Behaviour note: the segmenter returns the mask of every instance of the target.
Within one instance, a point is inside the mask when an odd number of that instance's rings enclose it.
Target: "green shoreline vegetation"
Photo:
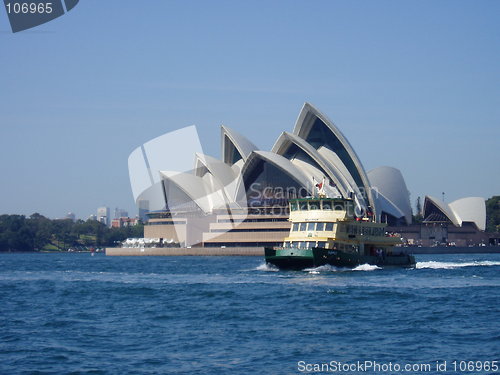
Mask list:
[[[486,232],[500,232],[500,196],[494,196],[486,200]]]
[[[66,251],[70,250],[81,251],[107,246],[115,246],[119,242],[131,237],[143,237],[143,225],[141,224],[135,226],[119,228],[110,228],[95,220],[78,220],[74,222],[69,219],[49,219],[40,214],[36,213],[28,217],[21,215],[0,215],[0,252],[22,252],[45,251]]]

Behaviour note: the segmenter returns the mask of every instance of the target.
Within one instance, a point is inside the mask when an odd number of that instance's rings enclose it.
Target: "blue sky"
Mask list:
[[[282,131],[291,131],[303,102],[311,102],[334,121],[353,145],[367,171],[383,164],[399,168],[404,174],[413,204],[417,196],[432,195],[439,197],[444,190],[447,202],[466,196],[488,197],[500,194],[500,160],[498,149],[500,130],[500,1],[164,1],[82,0],[72,11],[48,24],[12,35],[5,12],[0,10],[0,173],[0,213],[41,213],[54,219],[72,211],[82,219],[95,212],[98,206],[120,207],[136,213],[128,178],[127,157],[134,148],[157,136],[188,125],[197,125],[205,153],[220,157],[220,124],[225,124],[246,136],[263,149],[269,149]]]

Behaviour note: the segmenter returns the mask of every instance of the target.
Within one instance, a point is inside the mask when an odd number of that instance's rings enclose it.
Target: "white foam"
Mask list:
[[[381,269],[381,268],[375,265],[365,264],[360,265],[354,268],[349,268],[343,267],[341,268],[330,265],[326,264],[328,265],[324,265],[317,267],[304,269],[304,271],[308,272],[311,274],[316,274],[328,272],[340,272],[361,271],[372,271]]]
[[[260,271],[271,272],[276,272],[280,270],[275,266],[271,264],[267,263],[263,263],[255,268],[254,270]]]
[[[381,268],[375,265],[366,264],[362,264],[354,268],[353,271],[372,271],[381,269]]]
[[[307,272],[311,274],[318,274],[328,272],[337,272],[341,270],[341,269],[338,268],[328,264],[320,266],[313,268],[307,268],[302,271]]]
[[[452,269],[466,267],[491,266],[500,266],[500,262],[496,261],[485,261],[463,262],[448,262],[430,261],[425,262],[417,262],[416,267],[418,269]]]

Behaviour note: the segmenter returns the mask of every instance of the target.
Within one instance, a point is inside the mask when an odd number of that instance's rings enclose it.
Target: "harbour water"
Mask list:
[[[382,270],[372,266],[362,266],[355,270],[340,270],[328,267],[303,271],[283,272],[266,266],[261,257],[109,257],[85,254],[0,254],[0,374],[289,374],[312,373],[402,373],[407,365],[422,367],[406,367],[405,373],[455,374],[460,373],[500,373],[484,365],[500,359],[500,254],[416,255],[417,268]],[[363,364],[370,362],[378,368],[340,367],[346,365]]]

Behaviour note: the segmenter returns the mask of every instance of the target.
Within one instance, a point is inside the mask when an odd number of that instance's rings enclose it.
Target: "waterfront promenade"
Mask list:
[[[203,247],[187,248],[166,247],[162,248],[106,248],[106,255],[109,256],[264,256],[264,247],[228,247],[224,248],[216,247]]]
[[[106,248],[106,255],[109,256],[264,256],[264,247],[228,247],[224,248],[216,247],[202,247],[184,248],[167,247],[163,248]],[[416,254],[439,254],[494,253],[500,253],[500,246],[476,246],[474,247],[409,247],[403,248],[406,252]]]

